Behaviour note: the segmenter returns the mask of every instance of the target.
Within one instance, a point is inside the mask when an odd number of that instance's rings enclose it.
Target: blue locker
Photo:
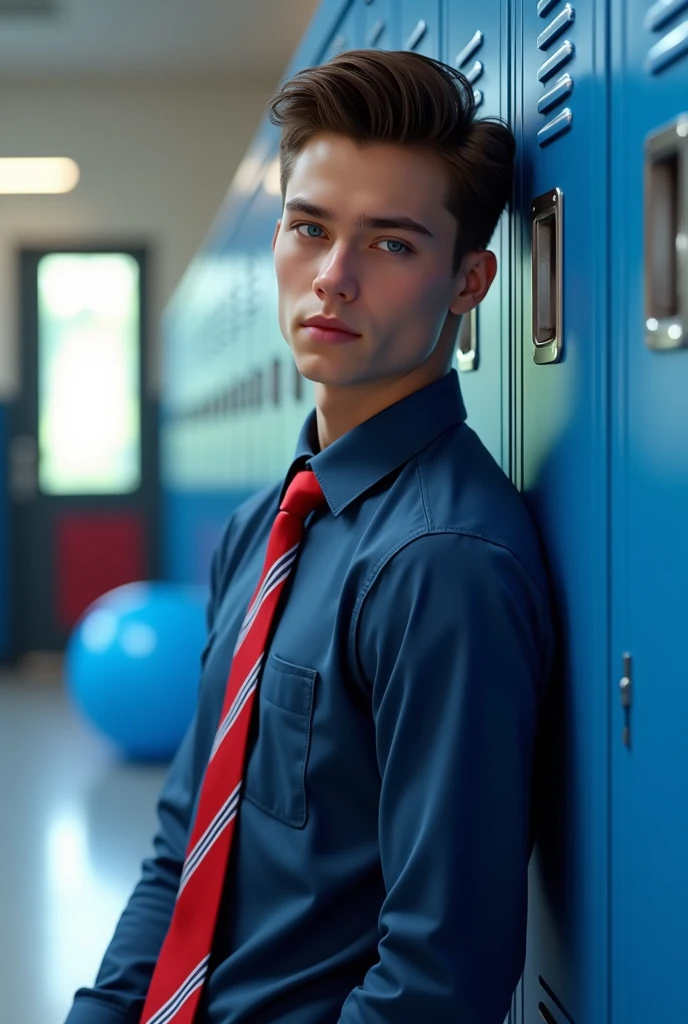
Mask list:
[[[612,388],[613,658],[609,684],[612,703],[612,1021],[621,1024],[688,1020],[685,925],[688,902],[688,749],[685,726],[688,716],[688,671],[685,649],[688,566],[688,112],[688,0],[613,0],[611,249],[612,253],[612,359],[617,387]],[[620,682],[630,680],[630,707],[622,707]]]
[[[350,0],[350,2],[342,5],[341,16],[329,38],[318,63],[323,63],[330,59],[338,53],[348,50],[363,47],[363,21],[362,0]]]
[[[362,46],[369,48],[395,50],[400,48],[398,19],[398,5],[389,0],[363,0],[363,41]]]
[[[439,60],[441,48],[440,0],[400,0],[399,4],[400,12],[400,48],[424,54]]]
[[[470,426],[475,430],[498,463],[508,474],[510,458],[509,387],[510,373],[511,329],[509,313],[510,267],[510,222],[507,210],[497,227],[490,244],[498,259],[498,274],[486,298],[472,315],[466,316],[460,328],[456,362]],[[473,85],[477,106],[476,117],[499,116],[509,121],[508,99],[511,58],[508,48],[508,5],[505,0],[484,0],[477,12],[467,5],[447,4],[445,8],[443,61],[459,69]]]
[[[519,148],[518,204],[514,226],[518,264],[512,305],[519,328],[520,358],[517,365],[514,476],[535,515],[548,552],[563,640],[562,665],[551,692],[552,708],[544,735],[540,834],[530,866],[529,925],[522,1008],[525,1021],[607,1023],[609,932],[609,635],[610,607],[609,557],[608,290],[608,178],[607,5],[605,0],[563,4],[554,0],[527,0],[513,12],[516,49],[516,131]]]

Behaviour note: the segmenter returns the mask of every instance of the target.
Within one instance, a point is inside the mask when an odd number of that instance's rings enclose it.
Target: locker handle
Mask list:
[[[688,346],[688,114],[682,114],[672,122],[648,136],[645,143],[644,205],[645,343],[651,350],[660,351]]]
[[[367,39],[367,46],[370,48],[374,48],[378,42],[385,28],[385,23],[383,19],[378,19],[371,29]]]
[[[478,333],[477,308],[474,308],[462,316],[462,321],[459,332],[457,351],[457,359],[460,372],[467,372],[477,370],[478,366]]]
[[[561,358],[563,338],[563,192],[556,188],[534,199],[532,207],[532,337],[534,348],[533,356],[535,364],[555,363]]]
[[[407,41],[404,48],[405,50],[412,51],[419,44],[426,34],[427,30],[427,23],[421,19],[417,24]]]

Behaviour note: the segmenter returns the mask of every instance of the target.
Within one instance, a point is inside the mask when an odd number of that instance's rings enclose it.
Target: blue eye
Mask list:
[[[397,240],[389,239],[385,239],[382,244],[386,244],[390,246],[398,247],[400,248],[390,248],[386,250],[391,254],[396,255],[409,255],[412,251],[409,247]]]
[[[296,230],[305,237],[320,238],[321,235],[312,233],[312,231],[319,232],[323,230],[320,226],[310,223],[302,223],[300,224],[294,225],[294,229]],[[307,230],[307,234],[302,233],[299,229],[305,227]]]

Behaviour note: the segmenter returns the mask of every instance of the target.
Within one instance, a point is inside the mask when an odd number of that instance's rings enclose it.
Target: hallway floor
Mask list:
[[[0,806],[3,810],[3,840],[0,844],[0,1020],[6,1024],[63,1024],[76,989],[92,983],[117,921],[140,872],[141,860],[152,852],[156,802],[166,771],[165,765],[133,765],[122,762],[113,748],[76,715],[57,680],[26,680],[0,673]]]

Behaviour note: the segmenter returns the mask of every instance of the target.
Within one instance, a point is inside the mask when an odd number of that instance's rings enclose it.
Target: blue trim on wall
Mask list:
[[[212,555],[224,526],[235,509],[255,493],[255,489],[214,492],[179,492],[163,489],[161,499],[161,574],[164,579],[177,582],[207,585]]]

